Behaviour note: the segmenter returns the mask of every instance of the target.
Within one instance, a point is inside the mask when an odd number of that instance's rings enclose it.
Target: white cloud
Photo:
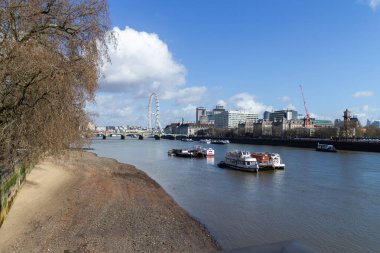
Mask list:
[[[255,101],[255,98],[251,95],[247,93],[240,93],[230,98],[231,103],[236,107],[234,109],[240,110],[249,111],[256,113],[258,113],[260,117],[262,115],[264,111],[272,111],[274,107],[265,105],[259,102]]]
[[[102,76],[100,83],[100,89],[97,95],[95,105],[87,105],[87,110],[98,115],[94,122],[101,124],[138,124],[145,127],[147,120],[147,109],[150,94],[154,92],[158,95],[160,102],[162,120],[165,121],[173,116],[170,110],[166,111],[165,107],[174,102],[176,104],[181,106],[185,105],[186,110],[183,113],[188,113],[190,110],[189,104],[201,101],[206,95],[208,91],[205,86],[195,86],[189,87],[185,85],[186,81],[186,70],[185,66],[175,61],[173,56],[165,42],[161,40],[157,34],[137,31],[129,27],[122,29],[116,27],[113,29],[116,39],[117,47],[109,46],[109,57],[112,63],[106,62],[101,70]],[[195,114],[195,106],[191,112]],[[188,118],[189,114],[184,115]]]
[[[96,115],[95,121],[99,121],[99,118],[102,124],[125,124],[129,121],[134,124],[138,122],[136,120],[141,115],[135,112],[141,110],[138,105],[136,105],[132,99],[125,99],[123,96],[115,94],[97,94],[95,104],[88,104],[86,108],[90,112],[94,112]],[[146,114],[144,107],[144,118]],[[138,117],[135,116],[138,115]]]
[[[207,88],[203,86],[200,87],[192,87],[176,90],[169,90],[165,92],[162,97],[160,98],[169,100],[170,99],[175,99],[175,101],[179,104],[184,104],[201,101],[203,97],[207,91]]]
[[[359,92],[355,92],[352,96],[355,98],[368,97],[373,96],[373,92],[371,91],[357,91]]]
[[[113,92],[133,92],[139,96],[146,96],[153,92],[160,93],[164,93],[168,90],[173,90],[185,84],[185,80],[186,70],[184,66],[174,61],[173,57],[169,50],[167,45],[159,38],[157,34],[137,31],[129,27],[122,30],[117,27],[113,29],[117,42],[117,47],[110,47],[109,55],[112,63],[106,63],[102,68],[102,73],[104,76],[101,81],[101,87],[102,91]]]
[[[297,110],[296,106],[290,103],[290,104],[287,105],[286,108],[283,109],[296,110]]]
[[[287,96],[282,96],[284,97],[280,97],[280,100],[283,102],[290,102],[291,100],[291,98]]]
[[[380,4],[380,0],[367,0],[367,4],[374,10],[376,10],[376,9]]]
[[[218,100],[216,104],[217,105],[224,106],[222,107],[226,108],[227,104],[224,100]]]
[[[183,119],[185,123],[188,122],[195,122],[195,114],[196,106],[192,105],[193,104],[188,104],[188,105],[171,110],[165,111],[165,115],[167,115],[166,120],[168,125],[170,123],[181,122],[182,120]]]

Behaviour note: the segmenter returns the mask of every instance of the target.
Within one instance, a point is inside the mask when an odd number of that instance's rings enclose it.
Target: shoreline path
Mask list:
[[[69,151],[61,158],[55,159],[51,158],[46,159],[35,167],[27,177],[26,182],[18,194],[9,214],[0,229],[0,252],[132,252],[216,252],[219,248],[217,243],[203,226],[191,217],[153,180],[133,166],[119,163],[112,159],[98,157],[91,153],[79,151]]]

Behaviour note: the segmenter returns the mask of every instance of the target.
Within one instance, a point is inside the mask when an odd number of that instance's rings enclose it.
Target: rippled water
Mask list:
[[[380,154],[376,153],[341,151],[334,153],[317,152],[311,149],[233,144],[223,145],[204,145],[214,147],[216,155],[214,159],[194,159],[169,157],[166,152],[172,148],[191,147],[199,142],[190,143],[168,140],[119,140],[115,139],[95,140],[92,145],[98,155],[114,158],[121,162],[135,165],[154,179],[174,198],[176,202],[207,227],[211,233],[221,245],[223,249],[229,249],[296,239],[321,252],[380,252]],[[276,152],[280,154],[286,166],[285,171],[274,171],[251,173],[218,168],[215,164],[223,159],[225,152],[236,149],[254,151]]]

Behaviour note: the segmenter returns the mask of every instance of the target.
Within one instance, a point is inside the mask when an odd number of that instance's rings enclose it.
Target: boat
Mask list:
[[[260,169],[283,169],[285,168],[285,164],[283,164],[281,158],[279,154],[275,153],[260,153],[252,152],[251,155],[251,157],[256,158],[257,161]]]
[[[211,144],[211,139],[203,139],[199,140],[199,142],[209,144]]]
[[[204,148],[200,146],[196,146],[190,149],[172,149],[168,151],[168,155],[173,156],[183,157],[194,158],[199,158],[214,157],[215,152],[214,151],[212,148]]]
[[[239,170],[254,172],[258,172],[259,170],[259,166],[257,161],[256,158],[251,157],[251,156],[250,152],[246,151],[229,151],[231,152],[227,152],[225,156],[225,160],[218,163],[218,166],[222,168],[229,168]]]
[[[181,140],[181,141],[188,142],[193,142],[193,139],[189,138],[184,138],[182,139]]]
[[[336,148],[332,145],[328,144],[323,144],[318,142],[317,144],[316,151],[329,152],[337,152]]]
[[[204,148],[203,147],[202,152],[205,156],[206,157],[214,157],[215,154],[214,149],[210,148]]]
[[[194,157],[194,154],[188,149],[172,149],[168,151],[168,155],[172,156],[185,157],[190,158]]]
[[[230,140],[219,140],[215,139],[217,140],[211,140],[211,144],[221,144],[222,145],[231,143],[228,141]]]

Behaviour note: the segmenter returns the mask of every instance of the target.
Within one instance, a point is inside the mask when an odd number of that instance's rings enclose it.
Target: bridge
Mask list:
[[[120,136],[121,139],[126,139],[127,137],[138,138],[141,140],[145,138],[166,139],[170,139],[174,140],[178,139],[187,138],[189,135],[179,134],[168,134],[164,133],[160,123],[160,116],[159,101],[158,97],[156,93],[152,93],[149,98],[148,109],[147,119],[148,119],[147,130],[132,130],[130,129],[122,131],[115,132],[111,131],[107,131],[99,132],[95,133],[96,136],[102,136],[103,139],[114,136]],[[152,108],[153,104],[155,107],[152,112]],[[155,117],[154,126],[152,121]],[[153,102],[154,99],[154,104]]]
[[[128,137],[142,140],[146,138],[154,138],[158,140],[162,138],[163,139],[178,140],[176,139],[188,138],[188,135],[180,134],[172,134],[160,133],[144,130],[127,130],[123,131],[115,132],[111,131],[107,131],[95,132],[93,136],[102,137],[103,139],[107,139],[107,137],[119,137],[123,140],[128,138]]]

